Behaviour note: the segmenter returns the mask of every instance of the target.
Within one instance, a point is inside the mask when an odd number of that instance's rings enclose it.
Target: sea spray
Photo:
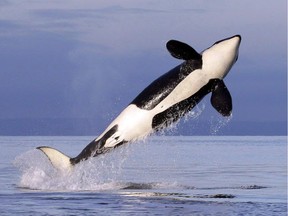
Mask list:
[[[37,150],[30,150],[16,157],[14,161],[14,165],[19,168],[19,169],[22,174],[20,178],[18,186],[21,188],[38,189],[44,188],[48,186],[46,186],[47,180],[55,178],[56,170],[54,170],[50,164],[48,164],[44,156],[40,154]]]
[[[49,160],[38,150],[32,150],[24,153],[15,158],[14,165],[19,168],[21,174],[18,186],[22,188],[37,190],[60,191],[72,191],[95,190],[104,190],[115,189],[123,187],[121,184],[117,183],[117,180],[121,174],[122,170],[122,166],[128,156],[129,152],[128,144],[127,145],[108,154],[105,154],[88,160],[78,164],[71,172],[61,172],[54,169]]]
[[[185,122],[191,119],[196,119],[201,115],[204,110],[206,106],[206,103],[204,99],[203,102],[199,104],[196,105],[193,109],[194,110],[192,110],[186,114],[184,118],[184,122]]]
[[[219,115],[218,113],[216,116],[212,116],[210,122],[210,134],[213,135],[217,135],[221,129],[227,125],[231,120],[233,116],[232,114],[228,117],[224,117]]]

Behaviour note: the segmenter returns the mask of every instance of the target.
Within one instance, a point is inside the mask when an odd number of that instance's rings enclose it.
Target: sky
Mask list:
[[[165,48],[166,41],[176,39],[189,44],[199,52],[210,46],[216,41],[237,34],[242,36],[239,59],[225,79],[226,84],[233,98],[233,119],[222,120],[211,107],[208,96],[195,110],[202,113],[197,121],[208,122],[205,127],[211,127],[202,133],[210,135],[212,121],[212,127],[218,127],[219,121],[225,125],[223,134],[282,135],[287,134],[287,2],[283,0],[256,0],[252,2],[247,0],[228,1],[196,0],[160,0],[156,1],[148,0],[110,0],[84,1],[68,0],[32,1],[0,0],[0,134],[34,134],[52,134],[56,130],[58,135],[66,130],[76,131],[82,129],[82,134],[100,133],[148,84],[161,75],[182,62],[172,57]],[[192,134],[197,126],[193,117],[180,123],[180,129]],[[72,122],[68,119],[79,119]],[[51,119],[56,122],[47,123]]]

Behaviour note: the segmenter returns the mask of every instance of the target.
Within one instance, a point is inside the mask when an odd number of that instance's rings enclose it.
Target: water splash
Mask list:
[[[232,117],[232,113],[229,117],[224,117],[220,115],[213,116],[211,117],[210,126],[210,134],[213,135],[217,135],[219,133],[220,129],[226,126],[231,120],[233,116]]]
[[[14,165],[19,168],[21,174],[18,185],[19,189],[54,191],[88,191],[131,190],[169,189],[182,188],[188,188],[175,182],[132,182],[123,180],[122,171],[125,166],[124,164],[128,157],[130,152],[129,147],[124,147],[108,154],[99,156],[78,164],[74,168],[72,172],[62,173],[53,168],[49,160],[39,150],[33,150],[26,152],[15,158]]]
[[[205,110],[206,104],[204,100],[202,103],[196,105],[193,109],[194,110],[192,110],[186,114],[184,118],[184,122],[189,120],[192,119],[197,119],[202,113]]]
[[[19,168],[21,174],[20,179],[18,184],[19,188],[23,188],[35,190],[69,191],[98,190],[107,190],[120,188],[124,186],[116,181],[122,173],[122,166],[126,159],[129,152],[127,147],[124,147],[116,151],[105,155],[90,159],[74,167],[73,171],[65,173],[59,172],[53,168],[49,160],[38,150],[33,150],[26,152],[15,158],[14,165]]]

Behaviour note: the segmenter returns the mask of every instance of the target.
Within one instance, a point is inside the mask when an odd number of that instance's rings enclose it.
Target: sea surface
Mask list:
[[[154,136],[143,141],[129,144],[119,148],[114,151],[81,163],[74,168],[72,172],[60,173],[54,169],[44,154],[35,148],[44,145],[56,148],[68,155],[76,156],[94,137],[14,137],[0,137],[0,216],[19,215],[23,216],[30,215],[233,215],[263,215],[276,216],[287,215],[287,136],[280,137],[210,136]]]

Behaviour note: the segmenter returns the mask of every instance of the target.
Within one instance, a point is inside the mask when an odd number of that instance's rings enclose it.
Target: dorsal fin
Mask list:
[[[175,40],[171,40],[167,42],[166,46],[168,50],[172,56],[178,59],[189,60],[199,60],[201,59],[201,55],[195,50],[192,47],[185,43]]]

